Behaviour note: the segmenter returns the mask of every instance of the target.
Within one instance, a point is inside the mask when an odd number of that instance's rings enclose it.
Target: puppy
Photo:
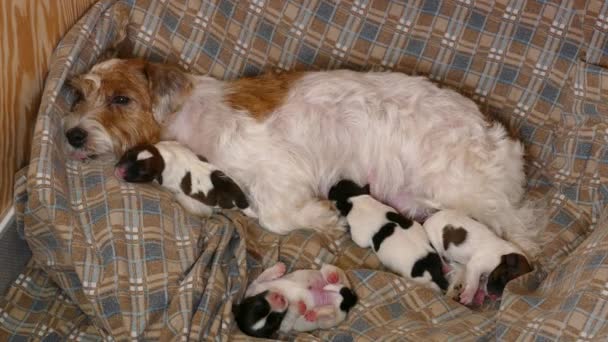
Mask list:
[[[511,243],[500,238],[485,225],[455,210],[443,210],[434,214],[425,221],[424,228],[433,246],[446,261],[462,265],[457,271],[456,280],[451,283],[455,286],[462,283],[463,287],[460,297],[460,303],[467,305],[472,304],[481,305],[486,294],[493,298],[499,297],[509,281],[533,270],[527,258],[522,251]],[[449,288],[448,295],[452,294],[453,289]]]
[[[328,196],[330,200],[335,201],[338,209],[345,217],[350,227],[350,231],[353,241],[358,245],[365,248],[371,246],[382,263],[391,270],[411,279],[418,283],[429,286],[436,290],[447,290],[448,282],[443,273],[443,264],[441,259],[430,243],[421,225],[405,217],[392,208],[379,202],[369,195],[369,186],[362,187],[349,180],[342,180],[330,189]]]
[[[225,81],[187,73],[175,67],[138,60],[110,59],[96,65],[87,73],[76,77],[69,82],[80,95],[74,104],[72,113],[64,118],[67,153],[74,158],[83,159],[102,154],[120,155],[129,148],[142,143],[155,143],[161,140],[178,140],[231,176],[246,190],[262,226],[273,232],[283,234],[303,228],[325,231],[344,227],[336,210],[323,199],[331,186],[344,177],[362,184],[370,184],[374,197],[410,217],[425,217],[430,209],[453,208],[479,219],[501,236],[517,243],[528,252],[536,251],[537,215],[526,202],[522,202],[525,180],[522,143],[508,136],[504,126],[497,122],[489,122],[472,101],[447,88],[440,88],[423,77],[413,77],[397,72],[359,72],[343,70],[273,74]]]
[[[345,319],[347,312],[357,303],[357,296],[349,287],[348,281],[342,270],[334,266],[326,264],[322,266],[321,270],[298,270],[284,276],[286,268],[283,263],[278,263],[266,270],[250,285],[246,291],[245,297],[240,304],[234,304],[232,308],[236,323],[243,332],[251,336],[269,338],[279,330],[283,332],[296,331],[309,331],[317,329],[326,329],[337,325]]]
[[[247,216],[256,217],[254,211],[250,208],[247,197],[241,189],[233,180],[203,158],[196,155],[186,147],[174,141],[164,141],[153,145],[147,144],[139,145],[126,151],[116,165],[115,174],[118,178],[130,182],[150,182],[155,180],[174,193],[178,202],[188,211],[197,215],[207,216],[211,214],[213,208],[233,209],[237,208],[243,211]]]

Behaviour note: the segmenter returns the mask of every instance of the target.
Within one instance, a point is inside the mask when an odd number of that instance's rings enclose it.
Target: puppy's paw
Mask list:
[[[324,281],[328,284],[340,284],[347,283],[347,279],[345,274],[343,270],[333,265],[329,264],[323,264],[320,270]]]
[[[297,304],[298,304],[298,311],[300,315],[304,315],[307,311],[307,307],[303,300],[299,300]]]
[[[457,284],[451,283],[446,292],[446,295],[448,298],[457,299],[462,289],[462,284],[458,283]]]
[[[473,287],[467,286],[465,286],[464,290],[461,292],[460,297],[460,303],[464,305],[470,305],[472,302],[474,298],[477,291],[477,289]]]
[[[328,283],[333,284],[335,284],[339,282],[340,278],[338,273],[336,272],[332,272],[328,274],[327,279]]]
[[[277,277],[278,278],[283,276],[286,272],[287,268],[285,264],[285,263],[279,261],[273,266],[275,269],[275,274]]]
[[[317,320],[317,315],[316,311],[312,310],[308,311],[304,314],[305,319],[310,322],[313,322]]]

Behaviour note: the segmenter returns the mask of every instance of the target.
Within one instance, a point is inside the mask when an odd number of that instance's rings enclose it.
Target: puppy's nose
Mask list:
[[[71,145],[74,147],[79,148],[83,146],[85,144],[88,133],[83,129],[79,127],[75,127],[70,129],[66,132],[66,136],[69,143]]]
[[[115,176],[120,179],[123,180],[126,174],[126,167],[122,166],[117,166],[114,171]]]

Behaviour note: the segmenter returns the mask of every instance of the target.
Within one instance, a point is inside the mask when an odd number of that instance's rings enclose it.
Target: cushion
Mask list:
[[[347,340],[395,339],[400,340],[580,339],[608,339],[606,312],[608,293],[608,222],[604,210],[608,197],[608,69],[608,7],[602,1],[530,2],[457,0],[389,1],[241,1],[221,0],[195,1],[101,0],[70,30],[55,51],[40,107],[33,140],[30,165],[18,182],[16,194],[17,222],[31,248],[34,257],[1,302],[0,338],[113,339],[176,340],[197,339],[240,340],[247,338],[236,328],[229,308],[240,299],[249,280],[280,259],[291,269],[318,268],[325,262],[344,268],[361,300],[339,327],[302,334],[284,335],[280,338]],[[371,251],[357,247],[345,232],[318,233],[302,230],[281,237],[261,229],[257,222],[235,211],[219,211],[207,219],[188,215],[165,190],[152,184],[126,184],[113,177],[113,161],[99,160],[82,163],[66,159],[61,121],[74,98],[65,85],[69,77],[84,72],[103,57],[110,48],[125,56],[176,64],[191,72],[227,80],[268,70],[317,69],[395,70],[414,75],[424,75],[477,101],[482,111],[501,121],[525,143],[527,153],[528,197],[549,202],[549,223],[542,231],[542,254],[535,271],[508,284],[502,301],[474,311],[385,270]]]

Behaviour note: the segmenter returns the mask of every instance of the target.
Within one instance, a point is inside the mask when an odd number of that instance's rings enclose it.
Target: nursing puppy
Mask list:
[[[213,208],[233,209],[237,208],[243,211],[247,216],[256,217],[249,205],[246,195],[233,180],[202,157],[197,156],[190,150],[184,146],[174,141],[165,141],[153,145],[147,144],[139,145],[127,151],[120,159],[115,168],[115,175],[120,179],[130,182],[147,182],[156,181],[174,193],[177,200],[187,211],[197,215],[207,216],[211,214]]]
[[[411,220],[398,213],[392,208],[379,202],[369,195],[369,186],[362,187],[349,180],[342,180],[330,189],[328,197],[335,202],[342,215],[346,217],[353,241],[362,248],[372,247],[382,264],[393,271],[418,283],[429,286],[437,290],[447,290],[448,282],[443,273],[443,264],[441,259],[430,243],[421,225],[417,222]]]
[[[454,285],[462,284],[463,288],[460,294],[460,302],[465,305],[474,304],[481,305],[486,294],[493,298],[500,297],[507,282],[533,270],[523,252],[511,243],[500,238],[485,225],[455,210],[443,210],[434,214],[425,221],[424,228],[433,246],[443,258],[451,264],[455,262],[462,266],[455,277]]]
[[[309,331],[317,329],[325,329],[336,326],[346,318],[346,313],[357,303],[357,296],[349,287],[350,285],[342,270],[334,266],[325,264],[320,270],[298,270],[284,276],[286,268],[283,263],[278,263],[265,271],[246,289],[245,298],[238,304],[234,304],[232,308],[236,323],[243,332],[251,336],[270,338],[279,330],[283,332],[296,331]]]
[[[501,236],[517,243],[533,255],[537,249],[533,240],[538,228],[535,211],[523,199],[525,181],[522,144],[509,136],[502,124],[488,120],[472,101],[447,88],[439,88],[424,77],[413,77],[397,72],[359,72],[344,70],[273,74],[227,81],[185,73],[175,67],[138,60],[111,59],[95,65],[88,73],[74,78],[70,83],[79,95],[75,97],[73,112],[64,119],[68,153],[74,158],[84,159],[101,154],[120,154],[135,145],[163,140],[178,140],[231,176],[246,190],[262,225],[270,231],[283,234],[302,228],[322,230],[343,228],[337,211],[323,198],[331,186],[344,177],[361,184],[371,184],[371,191],[375,198],[409,217],[425,217],[432,209],[453,208],[479,219]]]

